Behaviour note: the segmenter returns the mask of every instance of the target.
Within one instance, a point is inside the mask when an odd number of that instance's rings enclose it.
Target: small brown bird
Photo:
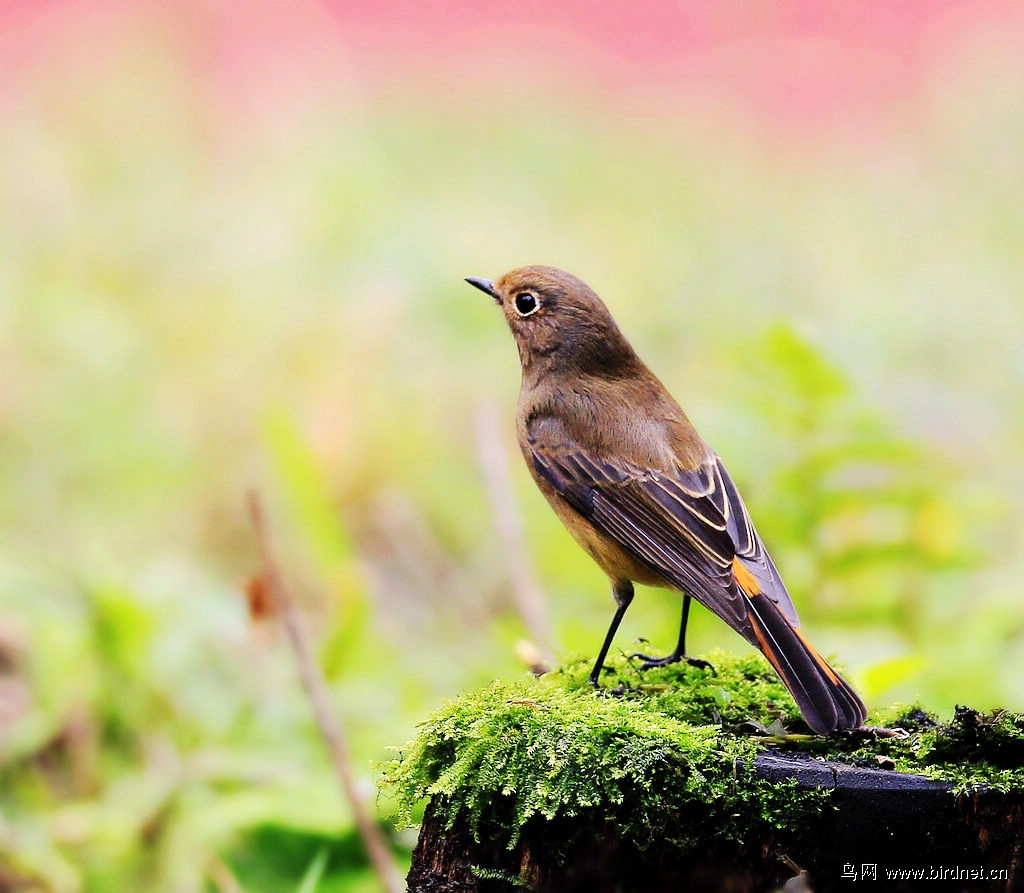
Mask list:
[[[691,596],[712,611],[763,652],[793,696],[809,727],[821,735],[862,725],[867,711],[852,687],[831,668],[800,632],[796,611],[733,483],[717,455],[704,442],[666,388],[638,357],[597,295],[579,278],[551,266],[525,266],[511,271],[495,281],[470,277],[466,281],[490,295],[501,306],[517,345],[523,370],[517,410],[517,433],[520,447],[537,485],[574,538],[609,576],[617,607],[589,680],[596,685],[613,637],[634,595],[633,582],[677,589],[683,593],[680,631],[676,650],[662,659],[643,655],[643,669],[683,660],[707,665],[685,654],[685,635]]]

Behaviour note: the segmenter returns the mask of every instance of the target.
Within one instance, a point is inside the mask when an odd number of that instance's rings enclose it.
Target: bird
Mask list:
[[[711,611],[762,652],[792,695],[808,727],[819,736],[862,726],[867,710],[852,686],[829,665],[802,633],[796,609],[734,483],[717,453],[703,440],[670,392],[638,356],[597,294],[583,280],[554,266],[530,265],[514,269],[495,280],[468,276],[465,281],[489,295],[501,307],[518,349],[522,375],[516,411],[516,432],[520,448],[534,481],[570,534],[609,577],[616,608],[588,681],[596,687],[610,647],[638,584],[677,589],[684,596],[676,649],[662,658],[639,654],[642,670],[682,661],[710,666],[686,653],[685,636],[692,598]]]

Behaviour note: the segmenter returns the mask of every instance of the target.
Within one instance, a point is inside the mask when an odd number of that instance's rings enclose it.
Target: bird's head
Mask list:
[[[517,344],[524,372],[541,373],[555,368],[590,374],[613,374],[623,364],[636,358],[603,302],[582,280],[555,267],[532,265],[514,269],[493,281],[470,276],[466,281],[488,294],[500,305]]]

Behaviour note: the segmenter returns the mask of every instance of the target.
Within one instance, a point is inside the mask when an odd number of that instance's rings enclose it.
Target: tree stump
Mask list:
[[[682,891],[717,893],[757,893],[785,889],[800,893],[854,890],[877,882],[877,889],[900,890],[1024,891],[1024,793],[983,790],[954,797],[949,784],[910,774],[792,757],[762,756],[755,761],[756,774],[767,780],[795,779],[800,786],[832,790],[835,809],[824,812],[817,823],[802,833],[784,833],[681,852],[677,847],[636,849],[609,824],[589,825],[566,820],[533,820],[512,850],[498,842],[479,840],[462,824],[449,829],[432,808],[427,809],[408,877],[409,893],[483,893],[520,888],[567,893],[678,893]],[[807,872],[802,882],[795,879],[800,868]]]
[[[963,707],[945,724],[916,707],[880,715],[888,724],[823,739],[806,733],[787,693],[759,658],[716,656],[717,673],[685,666],[638,674],[620,662],[608,687],[595,693],[586,683],[586,667],[567,668],[541,680],[499,682],[441,708],[384,771],[382,790],[396,792],[408,823],[418,800],[429,799],[407,881],[410,893],[491,893],[521,889],[567,893],[690,893],[821,893],[856,889],[990,891],[1024,890],[1024,715],[1000,711],[985,716]]]

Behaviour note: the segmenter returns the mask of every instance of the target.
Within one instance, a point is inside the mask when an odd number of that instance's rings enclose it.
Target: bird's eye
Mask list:
[[[520,316],[528,316],[537,310],[539,306],[539,302],[536,296],[529,292],[522,292],[515,296],[514,303],[515,307]]]

